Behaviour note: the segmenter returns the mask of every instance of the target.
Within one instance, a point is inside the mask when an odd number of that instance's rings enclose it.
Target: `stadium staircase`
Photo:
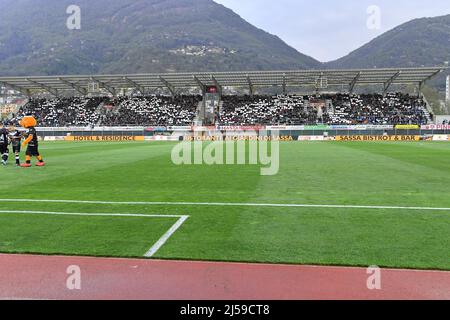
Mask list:
[[[424,109],[424,113],[427,120],[428,125],[429,124],[433,124],[434,122],[432,118],[430,113],[429,112],[425,107]]]
[[[100,114],[102,115],[104,110],[104,106],[105,104],[103,101],[102,104],[101,102],[97,108],[96,107],[95,113]],[[96,124],[97,126],[101,126],[102,119],[100,116],[100,118]]]
[[[219,114],[220,116],[223,112],[223,108],[224,102],[221,100],[219,103]]]
[[[325,110],[327,113],[332,112],[334,112],[334,107],[333,103],[331,99],[327,99],[326,102],[326,110]]]
[[[21,102],[23,103],[18,104],[14,110],[10,113],[6,115],[6,117],[3,116],[5,115],[2,115],[2,121],[4,117],[4,119],[9,120],[13,118],[13,115],[17,113],[20,109],[21,108],[28,104],[29,100],[30,99],[25,99]]]
[[[197,126],[202,126],[204,121],[203,110],[204,103],[202,100],[200,103],[199,101],[196,112],[196,116],[194,120],[194,125]]]
[[[428,102],[425,96],[423,94],[422,98],[425,103],[426,107],[422,107],[424,113],[428,124],[433,124],[434,122],[433,118],[432,117],[433,111],[431,106]]]
[[[119,114],[119,106],[113,106],[113,108],[111,109],[107,109],[105,108],[106,104],[105,102],[101,102],[98,106],[95,111],[95,113],[100,115],[103,116],[103,115],[112,114],[110,113],[117,115]],[[100,117],[96,125],[99,126],[103,125],[102,124],[102,117]]]

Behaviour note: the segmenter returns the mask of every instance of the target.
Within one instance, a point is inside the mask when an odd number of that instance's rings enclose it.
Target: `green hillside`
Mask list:
[[[66,12],[67,7],[74,2],[69,0],[1,0],[0,5],[0,75],[41,75],[111,73],[130,73],[188,71],[260,70],[314,68],[321,65],[318,61],[302,54],[286,44],[277,37],[255,27],[248,23],[232,11],[210,0],[80,0],[75,3],[81,8],[81,30],[69,30],[66,26],[66,21],[69,16]]]

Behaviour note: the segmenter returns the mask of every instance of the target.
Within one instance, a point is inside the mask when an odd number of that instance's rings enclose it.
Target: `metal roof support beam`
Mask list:
[[[421,98],[424,96],[423,92],[423,88],[425,84],[425,81],[421,81],[420,83],[419,81],[418,88],[418,97]]]
[[[159,79],[162,84],[170,91],[172,96],[175,96],[176,93],[175,88],[172,84],[170,84],[167,80],[160,76],[159,75]]]
[[[91,77],[91,80],[96,82],[102,87],[108,91],[108,92],[114,96],[116,96],[117,95],[116,90],[115,88],[108,85],[108,84],[101,81],[93,77]]]
[[[38,86],[43,89],[47,91],[49,93],[55,96],[56,97],[58,97],[58,91],[55,89],[43,84],[27,78],[26,80],[31,83]]]
[[[350,86],[349,90],[350,94],[352,94],[354,90],[354,88],[360,78],[362,74],[362,72],[358,72],[358,73],[355,77],[350,84]]]
[[[69,86],[78,92],[83,95],[87,95],[87,90],[84,88],[76,84],[61,78],[58,78],[58,80]]]
[[[401,75],[402,71],[399,71],[393,75],[384,85],[383,95],[387,95],[386,94],[389,88],[395,80],[396,79]]]
[[[127,77],[123,77],[124,80],[130,84],[135,88],[143,95],[145,95],[145,88],[134,81],[130,79]]]
[[[20,92],[25,95],[29,97],[31,96],[31,93],[29,89],[22,88],[22,87],[11,84],[7,82],[0,82],[5,86],[10,88],[16,91]]]
[[[439,70],[433,73],[433,74],[426,78],[422,81],[424,85],[428,80],[430,80],[431,79],[443,71],[444,70]]]
[[[253,97],[254,93],[254,87],[252,82],[248,74],[246,77],[246,78],[249,88],[249,92],[251,97]]]
[[[317,79],[316,77],[316,82],[315,87],[317,96],[319,94],[321,89],[323,89],[324,86],[323,83],[326,78],[324,73],[323,70],[320,74],[320,75]]]
[[[206,92],[205,91],[205,85],[195,76],[193,76],[194,81],[195,81],[200,89],[201,89],[202,93]]]
[[[222,97],[223,90],[222,86],[220,84],[217,80],[212,74],[211,77],[211,78],[215,85],[217,87],[220,94]]]

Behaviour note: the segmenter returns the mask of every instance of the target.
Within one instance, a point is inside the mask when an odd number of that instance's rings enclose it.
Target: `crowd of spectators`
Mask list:
[[[216,124],[237,126],[242,125],[305,125],[328,124],[340,125],[363,124],[427,124],[429,117],[427,113],[425,103],[418,97],[400,93],[391,93],[384,96],[378,94],[358,95],[343,94],[312,96],[290,95],[264,96],[223,96],[222,101],[217,108]],[[118,97],[114,98],[104,97],[85,97],[61,98],[49,100],[40,98],[32,99],[13,116],[13,123],[27,114],[33,114],[38,120],[40,126],[47,127],[94,126],[187,126],[192,125],[197,115],[199,102],[203,101],[202,96],[191,96],[170,97],[164,96],[129,97]]]
[[[315,123],[319,120],[318,113],[320,111],[306,103],[306,97],[300,96],[255,96],[251,97],[247,96],[224,96],[222,109],[219,115],[219,122],[223,125],[275,125],[279,124],[288,125],[295,125]]]
[[[148,125],[155,126],[187,126],[192,125],[195,117],[198,104],[202,99],[201,96],[178,96],[173,98],[169,97],[153,96],[147,97],[136,97],[132,98],[126,97],[122,97],[114,99],[110,102],[113,107],[113,111],[104,113],[101,117],[101,124],[105,126],[144,126]]]
[[[17,113],[13,115],[12,123],[16,122],[27,114],[32,114],[37,118],[40,126],[45,127],[58,127],[79,126],[83,126],[91,124],[95,124],[99,121],[99,116],[96,112],[97,106],[106,98],[86,98],[74,97],[72,98],[61,98],[49,100],[41,98],[35,99],[30,99],[28,103],[23,107],[19,109]]]
[[[220,123],[226,125],[314,125],[318,124],[339,125],[368,124],[378,125],[389,124],[427,124],[426,106],[422,99],[402,93],[390,93],[385,96],[377,94],[359,95],[342,94],[314,96],[283,96],[223,97],[223,108],[219,118]]]
[[[426,114],[426,106],[422,99],[405,94],[399,93],[390,93],[384,96],[378,94],[360,95],[339,94],[328,97],[333,102],[334,110],[328,112],[324,118],[324,122],[328,124],[341,124],[345,125],[358,124],[370,124],[375,125],[394,124],[427,124],[428,120]]]
[[[66,127],[75,126],[79,127],[88,126],[162,126],[191,125],[195,117],[198,104],[201,100],[201,96],[178,96],[173,98],[164,96],[149,96],[147,97],[120,97],[116,98],[102,97],[82,98],[78,97],[53,99],[49,100],[45,99],[32,99],[13,116],[11,122],[16,123],[26,114],[31,114],[36,117],[40,126],[45,127]]]

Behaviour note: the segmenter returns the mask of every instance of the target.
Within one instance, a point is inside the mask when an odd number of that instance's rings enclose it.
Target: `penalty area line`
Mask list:
[[[42,203],[89,204],[120,205],[137,205],[156,206],[160,205],[175,206],[205,206],[218,207],[222,206],[235,207],[267,207],[290,208],[320,208],[343,209],[358,209],[381,210],[402,210],[425,211],[450,211],[450,208],[426,207],[388,206],[351,205],[339,205],[317,204],[288,204],[254,203],[236,203],[198,202],[128,202],[106,201],[80,200],[54,200],[32,199],[0,199],[0,202],[21,202]]]
[[[173,235],[183,224],[190,216],[186,215],[166,215],[144,214],[107,213],[78,213],[60,212],[38,211],[27,211],[21,210],[17,211],[11,210],[0,210],[0,214],[19,214],[42,215],[72,216],[109,217],[131,217],[154,218],[179,218],[164,235],[145,253],[144,257],[149,258],[153,257],[159,250]]]

